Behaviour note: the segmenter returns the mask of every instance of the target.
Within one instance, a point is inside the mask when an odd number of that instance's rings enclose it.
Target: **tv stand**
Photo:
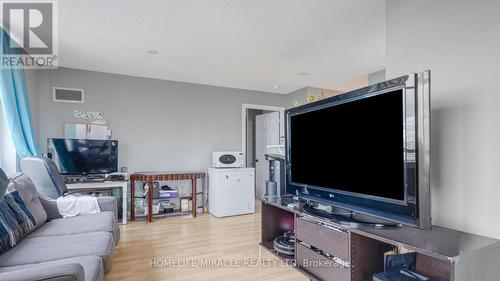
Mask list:
[[[95,183],[104,182],[106,178],[104,174],[80,174],[78,175],[62,175],[63,179],[66,184],[85,183]]]
[[[390,229],[386,229],[346,226],[320,216],[307,213],[304,209],[305,202],[295,200],[291,195],[280,198],[261,198],[262,203],[261,236],[261,246],[285,261],[312,280],[355,281],[363,281],[372,280],[374,273],[384,272],[384,254],[396,247],[403,247],[416,253],[416,260],[415,271],[427,277],[438,277],[446,281],[497,281],[500,274],[500,267],[497,262],[500,258],[500,240],[485,237],[442,227],[434,226],[429,231],[405,226]],[[273,240],[287,231],[294,233],[296,241],[294,255],[284,255],[276,252],[273,247]]]
[[[329,206],[329,211],[322,208],[314,207],[318,203],[306,202],[302,208],[304,213],[316,217],[320,217],[342,226],[354,228],[358,228],[363,227],[367,228],[390,229],[394,229],[401,228],[402,224],[395,223],[379,219],[377,219],[361,214],[337,207]]]

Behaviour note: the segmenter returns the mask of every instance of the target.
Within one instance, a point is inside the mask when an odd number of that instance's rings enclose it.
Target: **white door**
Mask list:
[[[256,116],[255,144],[256,144],[255,152],[256,158],[255,162],[256,176],[256,197],[262,197],[265,193],[265,181],[268,180],[269,174],[269,164],[265,157],[268,145],[275,145],[279,144],[280,134],[280,117],[279,112],[272,112]]]

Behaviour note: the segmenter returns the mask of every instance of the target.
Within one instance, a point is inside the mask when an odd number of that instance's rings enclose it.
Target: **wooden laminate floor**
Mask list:
[[[274,256],[258,246],[260,239],[260,213],[226,218],[216,218],[208,214],[203,214],[195,218],[176,217],[161,219],[147,225],[144,221],[134,222],[121,227],[121,239],[116,250],[112,271],[107,276],[106,281],[125,281],[132,280],[137,281],[174,280],[179,281],[218,280],[231,281],[229,280],[305,281],[309,279],[287,265],[282,263]],[[260,261],[259,251],[262,255]]]

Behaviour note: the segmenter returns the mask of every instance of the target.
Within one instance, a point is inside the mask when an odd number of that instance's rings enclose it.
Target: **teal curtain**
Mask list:
[[[0,79],[0,100],[10,133],[15,147],[17,155],[21,158],[32,156],[39,156],[39,150],[35,135],[32,117],[30,108],[24,69],[17,69],[1,67],[0,70],[1,74]],[[2,52],[2,58],[5,53],[5,48],[10,42],[10,37],[4,29],[0,27]]]

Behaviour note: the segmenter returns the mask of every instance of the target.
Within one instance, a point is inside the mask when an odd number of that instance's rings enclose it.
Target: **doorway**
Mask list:
[[[269,176],[269,163],[265,158],[265,154],[270,153],[276,153],[275,148],[279,146],[281,137],[284,136],[284,108],[268,106],[244,104],[242,108],[242,150],[245,156],[245,163],[247,167],[255,168],[255,194],[257,198],[262,197],[265,192],[265,183]]]

